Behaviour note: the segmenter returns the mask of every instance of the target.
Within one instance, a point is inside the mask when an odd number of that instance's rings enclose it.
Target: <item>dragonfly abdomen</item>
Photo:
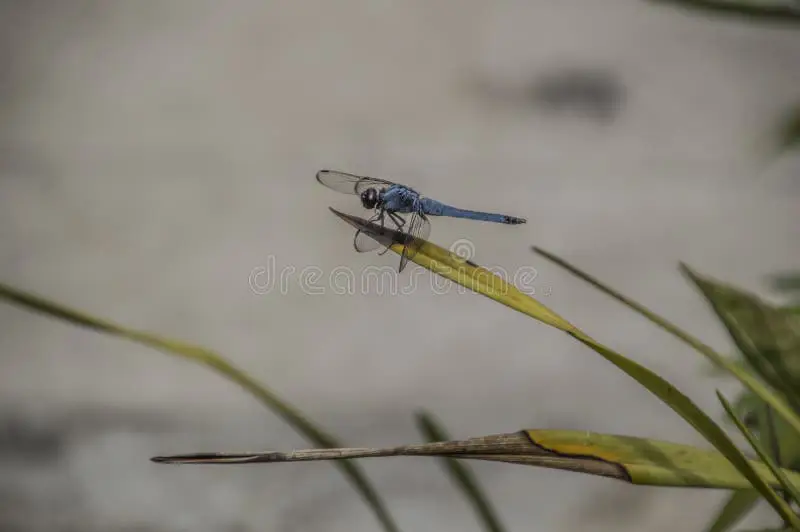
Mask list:
[[[481,221],[514,225],[526,223],[525,219],[502,214],[462,209],[445,204],[429,198],[421,198],[422,209],[425,214],[433,216],[443,216]]]

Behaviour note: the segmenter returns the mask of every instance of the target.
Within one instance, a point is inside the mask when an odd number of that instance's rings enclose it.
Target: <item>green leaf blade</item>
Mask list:
[[[214,351],[177,340],[166,338],[146,332],[127,328],[4,284],[0,283],[0,299],[13,305],[101,333],[126,339],[165,353],[195,362],[210,368],[247,391],[299,433],[315,444],[324,447],[342,447],[338,440],[310,421],[295,408]],[[336,463],[387,532],[400,532],[383,501],[360,468],[350,462]]]
[[[291,451],[191,453],[151,458],[154,462],[176,464],[257,464],[397,457],[427,457],[484,460],[588,474],[639,485],[735,490],[753,490],[748,480],[727,457],[717,450],[646,438],[572,430],[528,429],[513,433],[486,435],[459,441],[450,440],[379,448],[295,449]],[[764,463],[751,459],[744,459],[772,486],[780,488],[780,484]],[[800,483],[800,472],[784,471],[785,475],[794,482]]]
[[[769,455],[763,448],[755,437],[739,419],[734,412],[733,408],[718,390],[717,395],[726,412],[734,422],[764,464],[769,468],[771,473],[778,481],[783,489],[792,496],[795,501],[800,501],[800,492],[797,487],[793,484]],[[800,528],[800,519],[794,513],[789,505],[779,497],[777,493],[769,487],[768,483],[765,481],[764,486],[769,488],[769,492],[760,491],[770,503],[776,508],[787,523],[796,528]],[[776,507],[777,502],[781,508]]]
[[[694,272],[682,264],[682,270],[698,288],[725,327],[736,345],[749,364],[763,380],[792,400],[796,407],[800,407],[800,396],[797,391],[800,387],[800,318],[781,309],[768,304],[756,296]]]
[[[778,394],[740,365],[735,364],[714,352],[704,352],[712,361],[726,369],[777,413],[795,433],[795,438],[800,438],[800,417],[796,408],[800,400],[795,383],[800,382],[800,317],[766,305],[754,297],[696,274],[687,266],[681,263],[681,270],[699,289],[731,335],[734,341],[750,363],[763,377],[772,381],[785,394]],[[789,400],[795,407],[790,406]]]
[[[778,135],[778,146],[781,151],[792,150],[800,145],[800,105],[798,105],[787,115],[780,127]],[[795,287],[798,287],[798,276],[795,276]]]
[[[473,472],[454,458],[442,458],[443,462],[454,483],[464,493],[487,532],[506,532],[500,520],[494,507],[486,494],[479,484]],[[429,443],[449,441],[451,439],[444,428],[435,419],[431,413],[420,411],[415,417],[418,429]]]
[[[723,369],[736,378],[763,401],[774,409],[791,429],[794,433],[794,438],[800,438],[800,418],[784,400],[748,371],[742,364],[721,355],[704,343],[648,309],[644,306],[623,295],[609,286],[573,265],[549,252],[534,246],[533,251],[568,271],[572,274],[644,316],[652,322],[683,341],[705,356],[718,368]],[[687,267],[681,265],[682,269],[690,278],[694,279],[693,274]]]
[[[753,509],[761,498],[760,493],[756,490],[738,490],[733,492],[715,519],[708,528],[706,532],[726,532],[735,526],[746,515]]]

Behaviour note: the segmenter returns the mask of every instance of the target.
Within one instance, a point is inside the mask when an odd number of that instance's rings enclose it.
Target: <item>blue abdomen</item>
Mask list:
[[[424,213],[433,216],[444,216],[490,222],[516,225],[526,223],[525,219],[515,217],[496,213],[491,213],[462,209],[450,206],[429,198],[420,198],[420,204]]]

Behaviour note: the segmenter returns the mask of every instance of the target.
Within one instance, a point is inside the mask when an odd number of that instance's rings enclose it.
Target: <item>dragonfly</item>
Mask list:
[[[372,213],[368,223],[380,223],[382,230],[389,222],[403,235],[401,259],[398,271],[402,272],[409,260],[415,256],[418,248],[412,244],[417,240],[427,240],[430,234],[431,226],[429,217],[438,216],[466,219],[512,225],[525,224],[527,219],[501,214],[463,209],[452,206],[422,195],[411,187],[382,179],[325,169],[318,172],[316,178],[318,182],[337,192],[359,196],[363,208]],[[357,230],[353,241],[356,251],[361,252],[373,251],[384,245],[361,230]],[[390,247],[386,247],[380,254],[385,253]]]

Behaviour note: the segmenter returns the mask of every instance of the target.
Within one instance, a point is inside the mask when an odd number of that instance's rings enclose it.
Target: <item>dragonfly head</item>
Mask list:
[[[368,188],[362,192],[360,196],[362,204],[366,209],[374,209],[377,205],[379,201],[379,194],[377,189],[373,188]]]

